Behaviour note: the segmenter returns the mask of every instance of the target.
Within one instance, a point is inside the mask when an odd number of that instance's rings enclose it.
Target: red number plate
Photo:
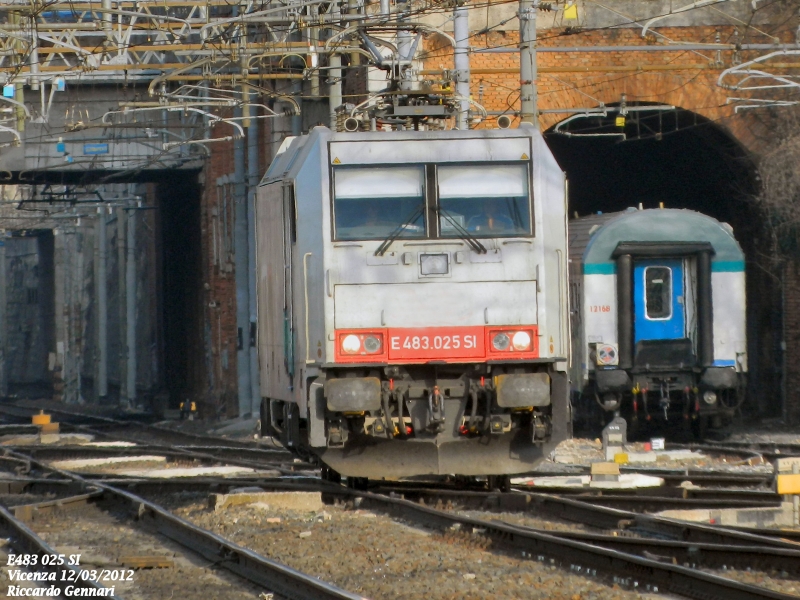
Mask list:
[[[388,351],[390,360],[437,360],[473,358],[485,358],[485,351],[484,328],[480,326],[468,327],[397,328],[388,330]]]

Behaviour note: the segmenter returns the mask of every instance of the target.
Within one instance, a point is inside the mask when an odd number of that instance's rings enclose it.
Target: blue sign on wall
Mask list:
[[[87,143],[83,145],[83,155],[100,155],[109,153],[109,144],[105,143]]]

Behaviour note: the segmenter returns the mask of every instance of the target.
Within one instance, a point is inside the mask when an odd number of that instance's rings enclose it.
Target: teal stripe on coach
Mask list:
[[[712,272],[745,272],[745,261],[722,261],[712,262],[711,268]]]
[[[616,263],[590,263],[584,265],[584,275],[613,275],[616,271]],[[712,272],[745,272],[745,261],[719,261],[717,262],[712,262]]]
[[[584,275],[614,275],[616,271],[616,264],[612,262],[613,263],[596,263],[584,264]]]

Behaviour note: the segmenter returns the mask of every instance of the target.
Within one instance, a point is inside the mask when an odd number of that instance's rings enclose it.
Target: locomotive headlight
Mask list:
[[[703,398],[704,402],[709,405],[715,404],[717,400],[717,396],[715,392],[710,390],[703,393]]]
[[[531,337],[528,332],[523,331],[515,332],[512,338],[512,344],[514,349],[519,351],[523,351],[529,348],[531,341]]]
[[[357,353],[361,348],[361,342],[358,336],[353,334],[349,334],[344,337],[341,344],[342,351],[346,353],[353,354]]]
[[[364,342],[364,347],[367,353],[373,354],[379,352],[381,348],[381,339],[375,336],[370,335],[365,337]]]
[[[424,276],[433,275],[446,275],[449,271],[449,254],[445,253],[427,254],[420,253],[419,257],[420,263],[420,274]]]
[[[504,351],[508,349],[511,342],[509,335],[501,332],[494,335],[492,341],[492,345],[494,349],[500,351]]]

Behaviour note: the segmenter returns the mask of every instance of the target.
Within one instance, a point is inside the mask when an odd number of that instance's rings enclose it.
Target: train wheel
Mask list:
[[[511,489],[510,476],[506,475],[500,476],[487,476],[487,486],[490,492],[491,491],[510,492]]]
[[[369,479],[365,477],[347,477],[347,487],[354,490],[361,491],[367,491]]]
[[[341,474],[336,471],[327,465],[323,464],[321,468],[321,479],[328,482],[337,484],[341,484],[342,479]]]
[[[706,438],[708,430],[708,417],[697,415],[697,418],[692,421],[691,427],[692,433],[696,441],[702,441]]]
[[[266,398],[262,398],[260,405],[259,418],[260,416],[260,433],[261,437],[275,437],[277,432],[273,428],[271,423],[270,406],[270,400]]]

